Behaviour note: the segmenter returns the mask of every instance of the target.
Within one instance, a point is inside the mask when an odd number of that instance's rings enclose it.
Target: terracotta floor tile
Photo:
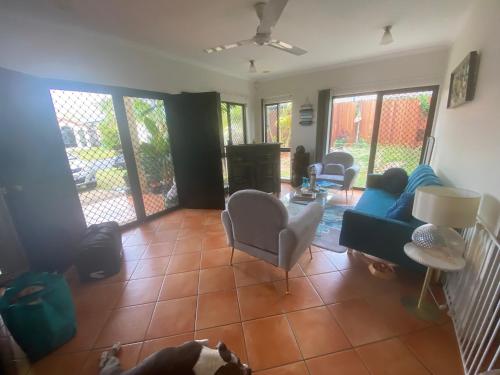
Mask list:
[[[323,254],[327,257],[330,262],[334,264],[337,269],[342,270],[349,269],[357,267],[366,268],[367,266],[367,262],[365,262],[363,257],[361,253],[357,252],[350,253],[348,252],[339,253],[331,251],[323,250]]]
[[[99,348],[111,346],[117,342],[124,344],[143,341],[147,329],[154,309],[155,304],[148,304],[146,305],[141,305],[121,308],[113,311],[108,319],[106,324],[100,334],[94,346],[95,348]]]
[[[138,230],[134,230],[133,234],[125,236],[123,243],[124,246],[143,245],[147,245],[149,244],[151,240],[151,236],[148,234],[151,232],[142,232]]]
[[[218,214],[210,214],[205,217],[204,222],[203,222],[205,226],[217,224],[221,225],[222,221],[221,220],[221,215],[220,213]]]
[[[381,316],[363,299],[355,299],[328,306],[330,310],[353,346],[357,346],[385,339],[391,336],[392,332],[390,328],[385,323]]]
[[[223,248],[219,249],[214,249],[216,250],[202,252],[201,257],[201,269],[212,268],[210,267],[229,266],[230,264],[231,252],[231,248]]]
[[[368,371],[363,364],[361,360],[352,349],[347,351],[331,354],[321,357],[310,359],[306,361],[307,366],[311,375],[369,375]]]
[[[281,296],[281,300],[282,310],[285,312],[309,308],[322,305],[324,304],[320,297],[306,277],[301,277],[299,278],[295,278],[289,279],[289,287],[290,293],[286,295],[286,285],[285,280],[274,282],[275,287]]]
[[[250,367],[255,371],[275,367],[302,360],[301,354],[296,342],[292,331],[285,316],[281,315],[246,322],[242,323],[246,342],[247,353]]]
[[[178,219],[166,220],[161,220],[158,224],[156,230],[160,231],[171,230],[180,230],[182,226],[182,218],[176,218]]]
[[[304,362],[296,362],[294,363],[266,370],[259,371],[254,374],[257,375],[310,375]]]
[[[199,270],[200,266],[201,253],[187,253],[189,254],[172,255],[170,263],[167,269],[167,274],[171,274],[185,272],[190,271]]]
[[[200,252],[201,250],[201,245],[202,241],[201,238],[195,237],[188,237],[190,238],[186,238],[180,239],[176,242],[174,250],[174,254],[180,254],[187,253]]]
[[[389,328],[393,336],[405,334],[430,326],[433,323],[419,319],[406,310],[402,304],[400,293],[392,292],[393,293],[378,294],[380,295],[366,297],[365,299],[370,305],[382,318],[385,323]],[[445,316],[446,312],[442,312]]]
[[[88,352],[78,352],[80,353],[64,354],[52,354],[42,359],[34,364],[33,365],[29,373],[31,375],[65,375],[74,373],[75,374],[79,372],[84,364],[89,354]]]
[[[96,282],[82,285],[77,291],[73,293],[73,299],[76,311],[79,316],[87,314],[85,313],[100,312],[112,309],[121,295],[127,283],[123,282],[111,283],[109,284],[98,281]]]
[[[142,258],[145,259],[163,257],[170,256],[173,252],[174,247],[175,243],[174,241],[170,242],[161,242],[150,244],[142,255]]]
[[[348,340],[345,336],[342,330],[326,307],[315,308],[294,312],[287,314],[289,322],[299,345],[301,351],[304,358],[309,358],[343,350],[350,348],[351,346]]]
[[[305,274],[310,275],[329,272],[333,271],[337,271],[337,269],[328,259],[322,252],[313,253],[313,257],[311,258],[308,249],[300,258],[299,263],[301,267]]]
[[[255,257],[237,249],[235,249],[233,259],[233,264],[235,264],[247,262],[257,261],[260,260]]]
[[[203,246],[202,244],[203,251],[216,249],[226,247],[228,246],[227,241],[227,239],[225,233],[224,233],[219,234],[207,235],[203,238]]]
[[[323,300],[327,304],[343,301],[354,298],[359,297],[362,292],[356,289],[355,285],[344,278],[340,272],[332,272],[328,273],[309,276],[309,279]]]
[[[356,348],[356,351],[372,374],[375,375],[398,375],[402,374],[409,375],[431,375],[400,340],[396,338],[379,342]]]
[[[226,325],[231,323],[240,322],[240,315],[236,290],[230,291],[222,291],[213,293],[203,294],[198,296],[198,302],[196,322],[196,330],[199,330],[222,325]]]
[[[218,342],[222,342],[233,352],[237,355],[242,363],[247,363],[247,357],[243,332],[241,322],[236,324],[234,324],[211,328],[196,331],[195,335],[195,339],[209,339],[209,346],[216,347]]]
[[[141,352],[142,343],[135,343],[133,344],[122,345],[119,352],[117,356],[120,360],[120,364],[123,370],[127,370],[133,367],[138,363],[140,350]],[[95,375],[100,373],[99,364],[101,355],[104,349],[97,350],[91,351],[83,367],[82,372],[78,373],[78,375]]]
[[[245,286],[267,282],[281,280],[285,278],[285,274],[283,270],[261,260],[253,262],[246,262],[233,265],[235,276],[236,284],[238,287]],[[301,276],[299,272],[295,271],[297,276]],[[293,278],[293,275],[289,276]]]
[[[447,325],[436,326],[425,329],[421,331],[410,334],[401,338],[404,343],[419,360],[422,364],[434,374],[446,375],[459,374],[463,374],[460,356],[452,326],[451,325]]]
[[[196,296],[198,293],[198,287],[199,271],[190,271],[181,273],[168,275],[165,277],[163,286],[160,293],[159,300],[164,300],[175,299],[192,296]]]
[[[68,353],[88,350],[92,349],[96,340],[106,323],[112,311],[110,310],[100,311],[77,315],[77,330],[76,334],[72,339],[57,350],[57,353]]]
[[[175,229],[170,229],[168,230],[162,230],[153,232],[150,236],[150,244],[166,242],[172,242],[176,240],[179,232],[179,230]]]
[[[397,279],[391,280],[387,280],[376,277],[372,275],[367,267],[358,267],[340,271],[346,281],[354,286],[359,292],[359,296],[374,296],[383,293],[391,292],[399,290],[398,281]]]
[[[204,229],[204,230],[206,234],[225,234],[225,231],[224,227],[221,223],[217,223],[215,224],[205,224]]]
[[[201,216],[196,216],[186,216],[183,221],[182,224],[182,228],[185,229],[203,229],[204,225],[203,226],[204,218]]]
[[[128,282],[116,306],[121,307],[137,305],[156,302],[163,282],[163,275],[158,277],[146,278],[142,279],[132,280]]]
[[[263,283],[259,284],[238,288],[238,292],[239,304],[241,312],[241,316],[242,320],[247,320],[280,314],[283,312],[282,303],[282,294],[279,293],[273,283]]]
[[[165,348],[178,346],[186,342],[194,340],[194,332],[173,336],[160,338],[146,341],[143,343],[141,352],[139,357],[139,361],[143,360],[152,354],[160,350]]]
[[[123,282],[129,280],[135,270],[136,267],[138,263],[138,261],[122,261],[120,272],[112,276],[105,279],[99,281],[99,283],[104,284],[119,282]]]
[[[178,238],[179,239],[190,238],[195,237],[201,239],[205,236],[205,231],[203,227],[201,228],[183,228],[179,231]]]
[[[194,331],[196,311],[196,297],[186,297],[186,298],[157,302],[151,321],[145,338],[149,339],[175,335]]]
[[[148,246],[146,245],[141,244],[139,245],[127,246],[123,246],[123,259],[126,261],[132,261],[141,259],[142,256]]]
[[[200,271],[199,286],[198,290],[200,294],[205,293],[221,291],[226,290],[231,290],[236,288],[235,283],[233,269],[231,266],[224,266],[215,268],[203,269]]]
[[[143,259],[139,261],[133,274],[132,273],[131,279],[147,278],[149,277],[160,276],[164,275],[170,260],[170,257],[158,257],[160,258]]]

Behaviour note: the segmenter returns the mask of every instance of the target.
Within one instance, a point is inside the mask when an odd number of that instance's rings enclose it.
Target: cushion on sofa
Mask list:
[[[406,193],[402,193],[395,203],[389,208],[385,217],[397,220],[409,222],[412,218],[412,211],[415,193],[408,193],[404,192]]]
[[[324,174],[337,175],[344,175],[345,171],[344,165],[340,164],[330,163],[324,165],[323,172]]]
[[[408,183],[408,175],[404,169],[400,168],[390,168],[383,173],[382,179],[382,183],[383,189],[390,193],[394,194],[399,195],[404,191]]]
[[[359,200],[354,209],[357,211],[360,211],[364,213],[384,218],[388,210],[396,201],[398,197],[381,189],[367,188],[361,196]]]
[[[431,167],[427,165],[419,165],[411,174],[408,179],[408,183],[404,191],[410,193],[414,193],[417,188],[421,186],[438,185],[442,185],[441,181],[436,175]]]

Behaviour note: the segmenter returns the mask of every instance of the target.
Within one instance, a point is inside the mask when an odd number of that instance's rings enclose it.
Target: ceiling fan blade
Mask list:
[[[220,52],[230,49],[253,43],[255,39],[251,38],[253,39],[244,40],[233,43],[222,45],[216,46],[211,48],[207,48],[203,50],[207,53]]]
[[[297,47],[285,42],[277,40],[271,40],[267,45],[271,47],[276,48],[281,50],[298,56],[303,55],[307,53],[307,51],[298,47]]]
[[[256,32],[261,33],[270,33],[272,27],[274,27],[278,21],[284,9],[287,4],[288,0],[269,0],[265,5],[262,12],[262,16],[260,20],[261,21]]]

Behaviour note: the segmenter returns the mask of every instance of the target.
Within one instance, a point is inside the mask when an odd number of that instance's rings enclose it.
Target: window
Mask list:
[[[223,129],[224,145],[239,144],[243,144],[247,143],[246,128],[246,113],[244,104],[231,103],[227,102],[221,102],[222,123]]]
[[[275,103],[265,105],[264,137],[264,141],[268,143],[281,143],[281,171],[281,180],[290,180],[291,172],[290,142],[291,140],[291,125],[292,103],[291,101],[287,102]]]
[[[366,186],[367,175],[371,173],[382,173],[388,169],[396,167],[404,169],[409,174],[422,162],[427,138],[430,134],[437,95],[438,86],[381,91],[371,94],[337,97],[332,99],[331,106],[331,119],[329,127],[328,152],[337,151],[344,151],[353,155],[355,162],[360,168],[360,172],[353,187],[362,188]]]

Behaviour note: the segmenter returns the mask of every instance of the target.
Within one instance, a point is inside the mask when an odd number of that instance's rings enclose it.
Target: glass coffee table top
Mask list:
[[[334,192],[323,188],[320,192],[317,192],[315,198],[305,198],[300,195],[300,189],[295,189],[285,195],[281,199],[285,206],[288,207],[293,204],[302,205],[306,205],[311,202],[315,202],[319,203],[323,206],[326,206],[334,197]]]

